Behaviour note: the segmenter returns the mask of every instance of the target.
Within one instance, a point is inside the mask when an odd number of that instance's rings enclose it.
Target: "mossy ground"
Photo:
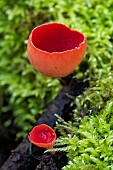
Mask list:
[[[88,46],[86,54],[82,62],[78,68],[76,68],[76,77],[83,80],[88,79],[90,83],[90,87],[86,89],[83,95],[77,97],[74,101],[77,107],[73,110],[73,116],[71,122],[71,127],[77,127],[74,132],[69,131],[68,135],[63,137],[60,141],[65,143],[66,138],[68,149],[67,149],[69,160],[70,160],[68,164],[64,169],[86,169],[90,168],[97,169],[112,169],[113,159],[112,155],[113,149],[113,97],[112,93],[113,85],[113,26],[113,0],[104,1],[98,0],[84,0],[86,1],[78,0],[75,1],[71,0],[55,0],[51,1],[39,0],[22,0],[14,1],[4,0],[6,1],[0,1],[0,38],[1,42],[0,45],[0,93],[1,97],[0,102],[0,118],[1,128],[8,128],[13,125],[19,128],[17,135],[17,137],[22,137],[26,135],[31,128],[33,123],[38,119],[38,115],[43,112],[44,109],[47,105],[57,94],[60,88],[60,84],[58,80],[46,77],[35,71],[30,64],[27,57],[26,47],[29,34],[34,27],[41,24],[54,21],[63,23],[72,28],[81,31],[86,35],[88,42]],[[91,115],[81,119],[78,114],[83,110],[91,112]],[[94,111],[91,110],[95,107]]]

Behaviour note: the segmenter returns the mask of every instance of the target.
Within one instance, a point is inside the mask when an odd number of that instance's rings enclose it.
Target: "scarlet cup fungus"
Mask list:
[[[80,32],[75,30],[73,30],[62,24],[58,23],[47,23],[49,24],[45,24],[35,27],[32,31],[29,37],[27,51],[28,49],[28,56],[31,63],[34,68],[38,71],[42,73],[47,76],[54,77],[64,77],[68,75],[72,72],[73,72],[75,68],[79,65],[85,53],[87,45],[87,41],[85,36]]]
[[[35,126],[30,133],[28,137],[31,142],[32,143],[37,146],[40,147],[46,148],[47,149],[52,148],[55,142],[56,138],[56,134],[53,129],[49,126],[45,124],[40,124],[42,125]]]

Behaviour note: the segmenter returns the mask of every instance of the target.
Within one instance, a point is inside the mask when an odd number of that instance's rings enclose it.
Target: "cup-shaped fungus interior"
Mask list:
[[[33,140],[37,143],[44,143],[42,142],[47,143],[48,143],[52,142],[54,134],[51,133],[47,130],[49,129],[38,130],[38,132],[36,128],[34,131],[34,135],[32,135],[32,140]]]
[[[33,143],[40,147],[45,147],[45,148],[51,145],[53,145],[56,139],[56,134],[52,128],[44,124],[42,124],[38,126],[35,126],[32,130],[29,135],[29,140]]]
[[[50,52],[50,53],[55,52],[63,52],[65,51],[74,49],[80,45],[84,40],[84,36],[79,32],[72,30],[64,25],[56,23],[51,23],[53,24],[45,24],[42,26],[35,28],[32,32],[32,42],[35,47],[43,51]]]

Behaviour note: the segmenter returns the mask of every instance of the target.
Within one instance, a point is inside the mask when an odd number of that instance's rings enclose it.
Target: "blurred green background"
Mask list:
[[[35,71],[29,62],[26,49],[28,37],[32,29],[36,26],[45,23],[53,21],[63,23],[72,28],[83,32],[86,36],[88,40],[88,46],[86,55],[81,64],[76,70],[76,74],[77,78],[84,79],[89,79],[89,81],[94,81],[100,78],[105,74],[108,74],[113,66],[113,45],[112,47],[113,39],[113,0],[104,1],[98,0],[51,0],[53,1],[45,0],[10,0],[1,0],[0,3],[0,129],[13,127],[17,128],[17,132],[16,137],[24,137],[29,131],[32,127],[33,123],[37,121],[38,117],[44,110],[50,101],[56,96],[58,92],[61,87],[58,80],[46,77]]]

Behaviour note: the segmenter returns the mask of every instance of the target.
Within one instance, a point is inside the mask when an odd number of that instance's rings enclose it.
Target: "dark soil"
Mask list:
[[[3,126],[3,122],[0,126],[0,168],[2,165],[7,159],[10,155],[13,149],[15,149],[22,140],[21,138],[19,139],[16,138],[16,134],[18,130],[17,128],[12,125],[11,126],[7,128]],[[8,118],[7,119],[9,119],[9,115],[12,116],[10,113],[7,113],[5,116],[5,119],[7,116],[6,115],[8,115]],[[4,123],[3,119],[2,120]]]

